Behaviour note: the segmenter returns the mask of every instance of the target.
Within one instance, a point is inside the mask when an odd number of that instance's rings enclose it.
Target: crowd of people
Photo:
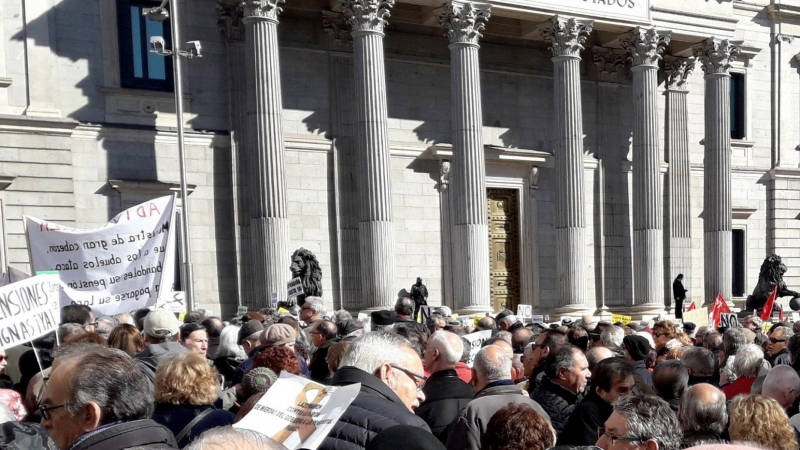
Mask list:
[[[321,450],[403,449],[450,450],[640,449],[729,448],[799,449],[800,423],[800,323],[775,323],[766,334],[758,316],[747,316],[741,328],[715,329],[667,320],[625,324],[596,321],[589,317],[552,324],[524,324],[510,310],[482,318],[472,327],[464,327],[445,306],[437,308],[422,324],[414,320],[415,304],[410,298],[398,299],[393,311],[375,311],[365,324],[344,311],[327,312],[322,299],[309,296],[299,310],[280,313],[271,309],[250,312],[226,321],[191,311],[181,323],[172,312],[143,310],[95,319],[90,308],[78,305],[64,307],[58,332],[33,341],[15,362],[19,380],[5,374],[10,359],[0,354],[0,448],[57,450],[156,449],[280,449],[285,447],[255,430],[233,428],[262,398],[284,372],[335,387],[360,384],[360,391],[319,446]],[[489,330],[479,349],[465,335]]]

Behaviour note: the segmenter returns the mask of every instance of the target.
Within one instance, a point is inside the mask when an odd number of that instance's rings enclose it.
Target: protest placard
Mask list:
[[[543,324],[545,321],[545,316],[541,315],[532,315],[531,318],[531,322],[534,323],[538,323]]]
[[[276,308],[278,304],[278,293],[276,292],[272,292],[270,296],[270,302],[269,307],[274,308]]]
[[[303,290],[302,281],[298,276],[289,281],[287,285],[287,297],[288,301],[295,301],[298,296],[303,294]]]
[[[170,292],[166,292],[160,293],[156,303],[155,309],[164,309],[171,312],[178,313],[188,310],[185,299],[185,292],[181,291],[174,291]]]
[[[611,320],[612,324],[620,323],[620,322],[625,325],[629,324],[633,318],[630,316],[617,314],[613,314]]]
[[[532,306],[528,305],[520,304],[517,309],[517,316],[519,320],[523,321],[530,320],[532,316]]]
[[[248,429],[263,434],[280,443],[290,450],[299,449],[315,450],[319,446],[341,416],[360,391],[360,383],[339,387],[325,386],[298,376],[282,371],[277,381],[242,420],[235,424],[235,428]]]
[[[243,305],[239,305],[237,308],[237,316],[240,317],[244,315],[248,312],[249,308],[247,306]]]
[[[91,307],[97,315],[110,315],[153,306],[162,290],[162,273],[175,269],[165,264],[170,230],[174,222],[174,196],[167,196],[152,200],[130,208],[117,215],[105,225],[95,229],[78,229],[26,216],[24,220],[34,272],[57,270],[61,281],[60,305],[81,304]]]
[[[720,327],[727,328],[740,328],[741,326],[738,320],[736,313],[720,313]]]
[[[491,330],[485,330],[462,336],[462,338],[466,339],[470,344],[470,352],[468,361],[465,363],[471,368],[476,355],[481,348],[482,343],[491,337]]]
[[[422,305],[421,307],[420,305],[419,317],[417,321],[418,322],[424,324],[426,324],[427,319],[429,318],[432,312],[432,310],[431,306],[426,305]]]
[[[60,281],[58,275],[53,273],[39,275],[4,286],[0,290],[0,348],[5,349],[29,342],[50,332],[56,330],[60,322],[60,310],[59,299]]]
[[[708,307],[703,307],[689,311],[683,312],[683,318],[684,322],[689,322],[694,323],[697,327],[706,326],[709,324],[708,315]]]

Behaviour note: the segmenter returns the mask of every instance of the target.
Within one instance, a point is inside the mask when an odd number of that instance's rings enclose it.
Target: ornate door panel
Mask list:
[[[519,261],[519,205],[518,194],[516,190],[499,189],[488,189],[487,193],[489,228],[490,263],[491,279],[491,300],[495,313],[507,308],[515,311],[520,298]]]

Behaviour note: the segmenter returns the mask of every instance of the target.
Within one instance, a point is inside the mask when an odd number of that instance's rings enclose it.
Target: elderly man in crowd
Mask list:
[[[685,392],[681,399],[677,415],[683,435],[683,448],[689,447],[703,441],[720,441],[728,421],[726,398],[723,392],[716,387],[709,384],[701,383],[692,386]]]
[[[714,376],[715,362],[714,356],[710,350],[700,347],[690,347],[683,350],[680,359],[685,365],[688,370],[689,376],[688,386],[703,383],[707,383],[718,387],[718,382]]]
[[[155,380],[155,372],[159,363],[173,356],[188,350],[178,342],[181,323],[177,319],[173,313],[165,310],[157,310],[151,312],[144,318],[143,333],[145,348],[135,356],[136,363],[152,384]]]
[[[598,347],[593,347],[586,352],[585,355],[589,364],[589,368],[590,372],[594,372],[595,366],[601,361],[605,359],[615,357],[614,352],[609,349],[605,347],[597,346]]]
[[[762,388],[762,395],[772,398],[778,402],[786,412],[793,406],[800,395],[800,378],[794,369],[786,365],[779,365],[771,370],[766,376]]]
[[[404,297],[397,300],[394,308],[395,324],[395,328],[400,327],[405,327],[409,329],[413,329],[421,333],[427,333],[427,329],[425,325],[417,322],[413,316],[414,314],[415,302],[410,298]]]
[[[498,331],[497,324],[494,318],[487,316],[479,320],[477,324],[476,331],[483,331],[488,330],[494,332]]]
[[[366,334],[353,342],[341,360],[340,365],[330,382],[331,386],[344,386],[360,383],[360,393],[344,412],[329,434],[318,448],[322,450],[347,449],[365,449],[377,433],[396,425],[409,425],[430,430],[424,420],[413,413],[425,398],[422,389],[426,380],[421,359],[409,341],[398,335],[382,332]]]
[[[528,364],[532,368],[528,376],[529,382],[528,390],[531,392],[536,389],[544,377],[544,362],[548,355],[558,347],[567,344],[567,334],[559,330],[548,329],[542,332],[531,347],[531,352]]]
[[[625,336],[624,330],[620,327],[614,325],[610,325],[600,334],[600,340],[603,346],[615,352],[621,352],[622,341]]]
[[[150,419],[153,411],[153,399],[147,378],[128,355],[120,350],[104,348],[92,348],[60,361],[53,370],[39,409],[43,424],[61,450],[97,450],[131,448],[178,448],[175,439],[170,431]]]
[[[766,349],[768,360],[773,366],[783,365],[787,365],[791,366],[790,356],[787,347],[787,341],[794,335],[793,330],[787,327],[778,326],[771,331]]]
[[[654,388],[661,399],[667,402],[673,411],[677,411],[681,397],[687,388],[690,376],[687,367],[679,360],[667,360],[657,365],[654,370],[653,375]]]
[[[327,359],[328,349],[336,342],[337,332],[337,328],[336,324],[328,320],[322,320],[317,322],[313,325],[310,333],[313,344],[316,349],[313,353],[309,365],[310,378],[315,381],[322,382],[328,378],[330,374],[328,367]]]
[[[549,415],[554,429],[560,434],[576,406],[582,399],[582,394],[586,387],[588,379],[591,375],[585,355],[578,348],[571,345],[565,345],[555,349],[545,360],[545,377],[542,382],[531,394],[531,398],[538,403]]]
[[[300,314],[300,319],[307,325],[302,331],[306,342],[310,343],[312,352],[316,348],[313,344],[311,332],[316,324],[318,322],[325,319],[327,315],[327,311],[322,298],[314,296],[305,297],[305,301],[302,306]]]
[[[492,416],[499,410],[509,404],[526,404],[532,407],[543,417],[549,421],[549,417],[539,404],[529,398],[516,386],[511,378],[511,359],[502,348],[492,345],[481,349],[476,356],[472,370],[473,387],[476,392],[475,398],[461,412],[452,426],[446,445],[448,450],[481,450],[481,439]]]
[[[497,323],[499,330],[503,331],[507,331],[512,334],[518,330],[524,328],[524,324],[518,320],[517,316],[513,314],[510,310],[504,310],[496,315],[495,319]]]
[[[445,331],[439,331],[431,336],[424,354],[423,361],[424,366],[431,374],[423,389],[425,400],[420,405],[416,412],[430,427],[432,432],[442,443],[446,443],[451,424],[458,416],[460,412],[474,397],[475,393],[472,387],[460,379],[455,369],[463,353],[463,345],[460,337],[453,333]]]
[[[667,404],[662,400],[653,396],[627,396],[616,401],[613,405],[613,413],[598,432],[599,438],[595,445],[605,450],[634,448],[652,450],[679,450],[681,443],[681,431],[675,415]]]
[[[722,348],[719,352],[720,386],[724,385],[734,380],[735,376],[733,373],[733,363],[738,352],[741,348],[747,344],[747,340],[743,330],[739,328],[731,328],[726,330],[722,338]]]

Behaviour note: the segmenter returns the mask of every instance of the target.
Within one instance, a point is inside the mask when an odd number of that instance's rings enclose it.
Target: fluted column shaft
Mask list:
[[[730,102],[730,62],[739,52],[739,47],[728,41],[711,38],[703,43],[696,53],[705,73],[705,140],[704,163],[704,215],[705,263],[705,303],[712,303],[719,292],[726,301],[731,301],[732,291],[732,241],[731,171]]]
[[[289,223],[287,210],[284,143],[282,125],[282,106],[278,40],[277,35],[277,16],[280,11],[277,2],[263,1],[245,1],[244,7],[246,75],[247,91],[248,136],[246,140],[248,161],[252,166],[251,173],[254,177],[249,185],[252,195],[250,199],[250,234],[253,251],[253,294],[259,304],[264,304],[273,292],[277,293],[279,300],[286,298],[289,261]]]
[[[540,31],[553,52],[554,74],[555,151],[556,181],[556,220],[557,252],[556,263],[558,283],[558,307],[565,312],[588,309],[586,293],[585,258],[585,235],[586,231],[583,150],[583,134],[580,77],[580,52],[583,48],[582,44],[592,29],[592,22],[556,16],[541,26]]]
[[[393,2],[373,0],[346,0],[343,4],[343,10],[353,30],[355,71],[356,140],[359,158],[359,237],[360,241],[362,297],[366,308],[393,306],[396,295],[394,283],[394,229],[392,217],[392,201],[390,159],[388,140],[386,86],[383,42],[385,19]]]
[[[482,112],[479,55],[479,40],[484,21],[489,17],[489,6],[475,3],[451,2],[439,10],[439,21],[448,31],[451,56],[451,119],[453,147],[453,172],[451,182],[451,204],[454,208],[453,221],[453,252],[456,308],[462,313],[490,311],[490,278],[488,238],[489,232],[488,227],[484,156],[482,130]]]

